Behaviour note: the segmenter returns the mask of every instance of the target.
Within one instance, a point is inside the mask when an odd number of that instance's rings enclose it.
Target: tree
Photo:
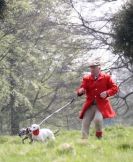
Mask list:
[[[112,44],[111,40],[114,35],[109,27],[112,19],[111,15],[112,14],[100,17],[92,17],[92,12],[88,18],[84,17],[76,7],[74,1],[62,0],[48,1],[50,0],[36,1],[31,1],[23,0],[23,2],[22,2],[16,0],[8,2],[8,14],[3,22],[1,22],[0,31],[0,72],[1,76],[0,81],[0,106],[2,113],[0,122],[0,126],[3,131],[10,132],[12,134],[16,134],[20,126],[27,126],[34,122],[38,123],[43,119],[56,110],[67,103],[74,95],[75,90],[79,84],[83,71],[88,70],[88,64],[81,61],[83,57],[86,62],[91,56],[91,52],[101,49],[110,50],[112,49]],[[79,128],[79,121],[77,120],[78,112],[81,107],[82,101],[77,101],[74,106],[66,108],[58,114],[57,114],[47,121],[47,124],[60,127],[65,127],[68,129],[75,128]],[[130,71],[132,69],[122,56],[115,59],[117,60],[107,70],[117,71],[115,70],[127,67]],[[96,5],[94,1],[85,1],[94,5],[95,10],[104,4],[112,2],[110,1],[102,1]],[[72,18],[74,14],[74,11],[79,18],[74,24],[71,18]],[[95,26],[97,22],[102,22],[102,24],[99,28]],[[121,82],[128,78],[128,74],[125,79],[122,78]],[[6,123],[4,128],[3,123]]]
[[[3,117],[4,119],[6,113],[8,121],[10,118],[10,124],[11,125],[7,124],[8,130],[11,126],[11,134],[17,134],[20,124],[26,124],[30,125],[29,120],[40,121],[40,117],[43,118],[50,113],[54,111],[59,107],[61,103],[55,101],[59,88],[64,87],[63,81],[65,75],[70,69],[69,65],[71,65],[72,61],[76,56],[78,50],[72,48],[76,43],[71,43],[72,36],[68,29],[69,27],[66,26],[66,19],[62,19],[62,24],[59,22],[61,18],[60,15],[57,22],[57,16],[60,12],[59,7],[55,8],[56,4],[63,5],[58,1],[54,2],[45,0],[46,1],[42,1],[29,3],[28,4],[26,0],[21,3],[17,1],[11,2],[10,1],[8,5],[9,9],[8,8],[9,13],[5,20],[1,25],[0,30],[1,51],[0,52],[1,60],[0,65],[2,77],[4,83],[1,89],[1,92],[6,89],[5,93],[1,93],[0,97],[1,101],[1,110],[4,114]],[[61,101],[63,105],[65,102],[62,97]],[[55,105],[52,108],[53,101]],[[65,12],[64,16],[69,13]],[[75,55],[71,55],[74,51]],[[0,81],[2,85],[2,80],[0,80]],[[64,75],[64,70],[66,72]],[[64,96],[61,94],[59,96]],[[66,95],[68,94],[62,93]]]
[[[105,68],[105,70],[109,72],[109,71],[116,76],[117,76],[117,81],[121,91],[124,92],[121,96],[121,92],[116,96],[119,101],[115,104],[114,104],[116,108],[116,111],[125,110],[120,114],[126,115],[129,111],[131,115],[132,108],[131,104],[133,104],[131,100],[130,99],[133,93],[133,89],[131,88],[127,89],[129,85],[132,87],[131,84],[133,76],[133,68],[131,64],[132,60],[126,57],[120,49],[116,49],[112,47],[119,45],[117,46],[122,47],[118,43],[114,41],[117,35],[112,30],[112,23],[115,19],[114,13],[109,10],[106,12],[101,16],[95,14],[95,13],[99,8],[103,6],[103,10],[102,11],[103,13],[106,6],[106,4],[111,3],[111,1],[100,1],[102,2],[96,1],[86,1],[77,3],[79,2],[72,0],[70,2],[71,7],[72,7],[79,18],[80,21],[76,21],[79,23],[73,25],[74,29],[79,31],[79,36],[80,34],[81,39],[84,38],[84,48],[89,50],[91,52],[95,51],[94,56],[98,48],[99,49],[103,50],[103,53],[107,53],[108,57],[110,55],[112,60],[115,60],[110,62],[110,65]],[[119,15],[118,23],[118,25],[121,20],[121,15]],[[128,20],[124,22],[125,26],[127,22],[128,25]],[[85,65],[81,65],[81,68],[85,67]],[[129,24],[133,20],[131,19],[130,19]],[[90,9],[86,10],[87,6]],[[88,13],[87,17],[85,13],[86,12]],[[118,53],[114,51],[119,50]],[[118,21],[115,21],[116,25]],[[90,42],[87,45],[86,42]],[[121,35],[118,36],[121,38]],[[129,33],[129,35],[133,35],[131,34]],[[132,30],[132,28],[129,29]],[[83,37],[81,37],[82,34]],[[123,32],[122,35],[123,37]]]
[[[113,43],[114,53],[118,54],[122,54],[123,55],[130,60],[130,63],[133,63],[133,19],[132,21],[133,13],[133,1],[131,0],[132,1],[128,2],[122,6],[122,9],[117,13],[115,15],[113,19],[113,24],[112,29],[113,27],[113,33],[114,35],[112,45]]]
[[[5,0],[0,0],[0,19],[3,19],[4,18],[4,14],[6,9],[6,4]]]
[[[45,52],[42,48],[40,52],[36,46],[40,38],[41,30],[36,24],[37,23],[32,24],[32,22],[37,20],[39,18],[38,13],[33,10],[29,8],[37,5],[34,4],[28,5],[26,0],[21,4],[15,0],[13,5],[9,3],[9,14],[4,22],[1,26],[1,65],[0,63],[1,68],[2,78],[1,83],[2,81],[5,83],[1,89],[1,92],[6,89],[5,93],[1,93],[0,98],[3,104],[1,111],[7,113],[10,120],[11,134],[17,134],[19,129],[20,122],[26,119],[29,114],[34,111],[36,98],[34,100],[34,94],[38,93],[36,89],[42,89],[39,91],[43,92],[45,90],[45,94],[48,94],[48,89],[47,92],[43,87],[48,83],[45,83],[45,78],[52,73],[52,69],[48,74],[46,72],[51,64],[51,57],[46,53],[45,59],[42,58]],[[39,34],[35,34],[36,31]],[[47,69],[45,70],[42,69]]]

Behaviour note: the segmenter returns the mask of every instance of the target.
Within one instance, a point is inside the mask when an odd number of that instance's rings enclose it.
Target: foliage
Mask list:
[[[63,80],[67,81],[69,78],[65,77],[67,73],[72,68],[68,65],[71,65],[72,61],[76,56],[77,52],[74,48],[68,49],[71,42],[72,35],[68,31],[66,24],[68,14],[70,10],[67,5],[63,2],[59,0],[53,1],[48,0],[40,1],[29,1],[25,0],[23,1],[13,0],[8,2],[8,13],[4,21],[5,22],[1,22],[0,31],[0,42],[1,40],[0,49],[1,47],[0,56],[0,63],[1,77],[0,81],[1,91],[0,97],[1,105],[0,109],[4,113],[3,118],[8,114],[8,120],[14,120],[14,124],[18,123],[15,129],[19,129],[20,122],[31,119],[35,120],[40,116],[44,117],[55,110],[60,107],[59,100],[57,106],[51,107],[52,103],[55,101],[58,89],[62,86]],[[60,96],[62,96],[61,100],[62,104],[67,103],[63,100],[63,95],[59,93]],[[67,8],[67,12],[60,7],[62,5]],[[62,21],[65,25],[59,25]],[[63,87],[64,91],[68,87]],[[6,123],[3,127],[6,129]],[[13,124],[10,128],[15,127],[14,126]],[[10,127],[9,123],[7,126],[8,127]],[[67,96],[66,92],[64,96]],[[74,52],[74,55],[71,54]],[[10,115],[13,114],[13,117]],[[13,111],[13,113],[9,112]]]
[[[4,0],[0,0],[0,19],[3,19],[4,18],[4,14],[6,9],[6,1]]]
[[[114,34],[113,43],[112,42],[115,54],[119,54],[123,55],[127,58],[129,58],[130,62],[133,63],[133,18],[132,20],[133,14],[133,1],[131,0],[132,1],[128,2],[124,5],[123,6],[121,10],[116,14],[115,15],[113,19],[113,30]]]

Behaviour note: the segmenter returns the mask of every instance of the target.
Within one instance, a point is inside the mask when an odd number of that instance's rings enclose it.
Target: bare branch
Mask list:
[[[70,0],[71,6],[76,12],[78,14],[79,18],[81,21],[83,26],[91,32],[97,33],[100,34],[109,36],[113,37],[114,35],[110,33],[103,32],[99,30],[97,30],[93,28],[89,27],[88,21],[85,21],[81,14],[80,13],[75,7],[73,3],[73,0]]]

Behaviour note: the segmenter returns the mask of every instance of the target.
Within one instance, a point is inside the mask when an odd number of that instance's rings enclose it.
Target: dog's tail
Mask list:
[[[60,129],[57,129],[57,130],[53,132],[55,136],[58,136],[60,131]]]

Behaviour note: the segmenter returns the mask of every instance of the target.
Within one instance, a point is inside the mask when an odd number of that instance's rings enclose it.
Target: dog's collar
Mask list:
[[[32,132],[33,134],[33,135],[37,136],[39,133],[39,129],[36,130]]]

